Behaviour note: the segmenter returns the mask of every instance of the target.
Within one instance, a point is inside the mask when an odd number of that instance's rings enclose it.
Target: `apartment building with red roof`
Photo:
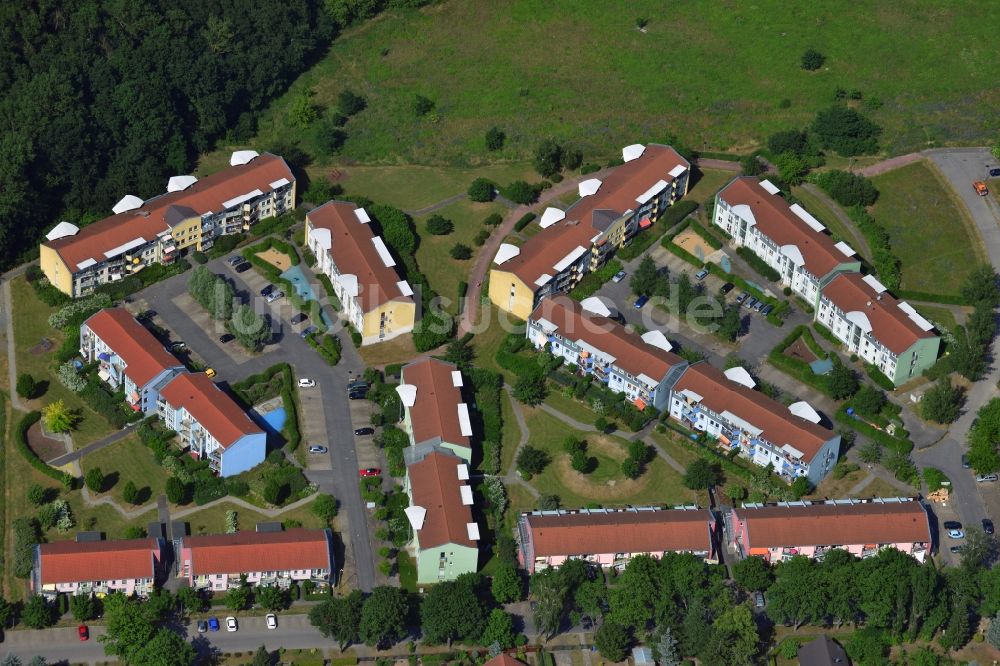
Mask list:
[[[822,425],[820,415],[806,402],[795,402],[787,407],[756,390],[754,381],[744,369],[738,367],[722,372],[703,361],[687,367],[671,390],[669,416],[695,431],[703,432],[715,440],[722,449],[735,451],[760,466],[772,465],[776,473],[790,482],[799,477],[806,477],[814,487],[833,467],[839,455],[840,434]]]
[[[264,461],[266,454],[266,434],[229,395],[224,392],[205,373],[183,373],[175,377],[161,390],[158,405],[158,412],[165,425],[176,432],[181,445],[188,448],[195,457],[208,460],[211,469],[223,477],[235,475],[253,468]]]
[[[401,374],[401,384],[395,388],[404,408],[403,428],[409,436],[411,446],[426,447],[442,447],[451,451],[467,463],[472,463],[472,428],[469,407],[463,396],[464,379],[457,365],[425,356],[402,367]]]
[[[58,594],[108,594],[117,590],[127,595],[148,596],[167,573],[164,569],[164,543],[160,539],[146,538],[142,539],[102,541],[59,541],[36,545],[34,562],[30,582],[32,593],[50,596]]]
[[[113,208],[113,215],[81,228],[69,222],[61,222],[52,229],[40,247],[40,268],[55,288],[73,297],[87,294],[100,285],[121,280],[153,264],[170,264],[189,250],[208,250],[219,236],[246,231],[259,220],[292,211],[295,200],[295,177],[282,157],[269,154],[259,155],[253,151],[237,151],[231,156],[230,167],[199,180],[193,176],[175,176],[167,182],[166,192],[145,201],[133,195],[126,195]]]
[[[654,224],[667,208],[687,193],[690,163],[670,146],[655,144],[634,144],[623,149],[622,155],[624,162],[603,179],[591,178],[579,184],[580,199],[566,211],[550,206],[537,223],[543,228],[519,247],[512,244],[502,244],[495,257],[489,280],[489,295],[493,304],[525,321],[539,302],[547,296],[572,289],[584,275],[600,267],[621,247],[642,230]]]
[[[836,275],[822,290],[815,318],[843,343],[846,350],[875,366],[897,386],[919,375],[937,360],[941,339],[934,331],[933,325],[925,319],[909,304],[895,299],[874,276],[854,273]]]
[[[190,586],[196,589],[217,592],[240,586],[244,576],[247,583],[254,586],[277,586],[285,589],[293,582],[311,581],[322,587],[332,584],[337,569],[333,549],[332,532],[328,529],[294,528],[276,532],[240,532],[233,534],[183,537],[180,551],[180,576],[187,579]]]
[[[148,415],[156,412],[160,391],[175,376],[185,370],[183,364],[167,350],[145,327],[123,308],[112,308],[99,311],[86,320],[80,327],[80,353],[86,363],[98,363],[98,376],[114,391],[123,390],[125,399],[132,409]]]
[[[861,265],[854,250],[842,242],[836,242],[826,233],[823,225],[798,204],[789,204],[780,194],[780,189],[767,180],[746,176],[735,178],[716,195],[713,222],[727,233],[737,247],[746,247],[781,275],[781,285],[789,288],[812,305],[816,305],[820,291],[837,273],[860,270]]]
[[[832,549],[843,549],[858,557],[870,557],[883,548],[895,548],[923,562],[933,548],[933,540],[928,511],[918,498],[874,498],[866,500],[849,499],[814,502],[807,501],[787,502],[769,505],[747,504],[732,510],[726,522],[727,539],[740,557],[759,556],[773,563],[799,556],[821,559]]]
[[[527,338],[536,349],[546,349],[575,367],[581,374],[590,375],[614,392],[624,394],[624,398],[643,410],[648,404],[661,411],[667,406],[671,386],[677,381],[688,362],[671,351],[671,345],[662,332],[654,330],[640,335],[628,330],[624,326],[608,316],[611,312],[598,299],[588,299],[580,303],[564,295],[556,295],[539,303],[529,316],[526,331]]]
[[[473,495],[469,480],[469,464],[444,447],[434,447],[429,450],[423,447],[409,447],[403,451],[407,466],[404,487],[409,499],[409,505],[405,511],[414,534],[409,547],[417,564],[417,582],[427,584],[456,579],[460,574],[476,572],[478,566],[478,542],[480,538],[479,526],[472,516]]]
[[[552,567],[559,567],[568,560],[579,559],[601,567],[622,570],[632,558],[638,555],[648,555],[658,558],[667,552],[692,553],[710,562],[717,562],[715,518],[709,510],[689,507],[666,510],[652,507],[619,509],[581,509],[577,511],[536,511],[520,514],[516,533],[520,564],[529,573]]]
[[[343,307],[343,314],[362,337],[362,345],[382,342],[412,331],[416,321],[416,306],[411,285],[395,271],[396,262],[382,238],[373,231],[371,219],[365,209],[350,202],[330,201],[308,212],[305,223],[306,243],[317,259],[317,268],[329,278]]]

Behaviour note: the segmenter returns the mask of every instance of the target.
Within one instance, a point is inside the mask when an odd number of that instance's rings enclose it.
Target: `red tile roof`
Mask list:
[[[712,552],[710,525],[713,517],[708,510],[675,510],[629,511],[622,511],[544,515],[525,514],[524,518],[533,547],[534,555],[539,557],[560,556],[581,556],[595,554],[626,552],[631,553],[675,551]]]
[[[815,231],[792,211],[789,203],[778,194],[771,194],[764,189],[756,177],[738,177],[720,191],[719,197],[731,206],[743,204],[751,208],[757,229],[779,246],[795,245],[803,256],[805,269],[815,277],[822,278],[842,263],[856,262],[856,258],[848,257],[835,247],[835,243],[829,235]]]
[[[359,207],[351,202],[330,201],[310,211],[306,217],[314,228],[329,230],[331,235],[331,256],[341,274],[354,274],[358,279],[359,297],[364,311],[370,311],[389,301],[413,302],[412,297],[404,295],[397,283],[403,280],[392,267],[387,267],[381,258],[372,240],[375,236],[370,223],[361,223],[353,212]]]
[[[251,572],[320,569],[332,570],[331,544],[327,530],[317,529],[294,528],[279,532],[241,532],[236,534],[184,537],[182,549],[190,549],[192,575],[227,574],[239,574]]]
[[[700,404],[718,414],[727,411],[762,430],[761,436],[779,448],[787,444],[802,452],[805,462],[810,462],[826,442],[836,436],[834,432],[790,413],[789,408],[758,391],[729,380],[721,371],[704,362],[699,362],[686,369],[673,389],[675,394],[686,389],[702,397]]]
[[[630,331],[614,320],[585,311],[578,302],[564,295],[557,295],[541,301],[529,317],[534,322],[543,318],[558,327],[558,333],[570,341],[581,340],[591,346],[616,358],[615,364],[634,376],[644,374],[659,382],[673,368],[686,363],[684,359],[677,355],[645,342],[640,335]]]
[[[425,358],[408,364],[402,368],[403,383],[417,387],[415,402],[409,410],[413,439],[416,444],[437,438],[448,443],[464,446],[470,446],[470,438],[462,434],[458,413],[458,405],[464,402],[462,397],[461,388],[453,385],[452,372],[458,370],[454,364],[430,358]]]
[[[566,211],[566,217],[532,237],[521,246],[519,255],[501,265],[496,269],[512,272],[531,288],[535,290],[535,282],[542,274],[554,274],[553,266],[579,246],[590,249],[592,239],[601,229],[592,226],[593,213],[597,211],[612,211],[616,219],[639,205],[635,200],[660,180],[670,183],[675,179],[668,173],[680,164],[690,169],[690,163],[669,146],[649,143],[641,156],[618,167],[604,179],[597,193],[583,198]]]
[[[163,194],[151,199],[139,208],[109,217],[84,227],[76,234],[43,244],[57,251],[72,273],[77,270],[77,264],[91,258],[99,262],[105,259],[104,253],[141,237],[148,241],[170,228],[164,216],[170,206],[185,206],[199,215],[222,212],[222,203],[257,189],[264,193],[272,192],[271,183],[284,179],[295,181],[292,172],[281,157],[270,154],[263,154],[244,165],[232,166],[204,178],[182,191]]]
[[[174,409],[184,407],[220,444],[224,449],[246,435],[264,432],[247,415],[244,411],[229,395],[224,392],[204,373],[185,373],[179,375],[169,382],[160,392],[161,397]]]
[[[418,462],[408,466],[407,470],[411,491],[413,505],[423,507],[426,512],[421,529],[417,531],[421,549],[432,548],[450,543],[476,548],[477,544],[468,537],[467,524],[473,522],[471,507],[462,503],[460,487],[466,483],[459,479],[457,468],[465,462],[450,454],[433,451]]]
[[[816,503],[804,506],[768,506],[760,508],[737,508],[733,511],[741,521],[746,522],[749,543],[743,545],[747,552],[752,548],[777,548],[781,547],[903,543],[931,543],[931,536],[927,513],[918,500],[895,503],[870,502],[851,504],[834,504]]]
[[[486,662],[485,662],[484,666],[526,666],[525,663],[506,654],[501,654]]]
[[[63,541],[41,544],[40,579],[42,585],[96,581],[154,578],[154,558],[160,558],[160,548],[156,539],[143,539],[87,542]]]
[[[865,282],[861,273],[842,273],[835,277],[822,291],[823,296],[827,298],[838,308],[845,313],[856,311],[864,313],[872,326],[872,336],[897,355],[906,351],[920,339],[938,337],[931,331],[923,331],[899,306],[900,302],[886,291],[880,295]]]
[[[126,365],[125,374],[139,387],[143,387],[165,369],[183,366],[178,359],[168,352],[154,336],[128,312],[121,308],[103,309],[91,316],[84,324],[109,346],[122,358]]]

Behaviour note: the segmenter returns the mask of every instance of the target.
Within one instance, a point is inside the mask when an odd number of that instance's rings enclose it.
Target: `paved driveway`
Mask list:
[[[358,464],[353,438],[353,429],[368,422],[353,426],[346,396],[349,369],[364,368],[362,362],[348,337],[340,333],[343,350],[341,364],[330,368],[296,332],[302,326],[292,327],[288,318],[296,312],[284,299],[268,305],[258,294],[266,280],[253,269],[237,275],[222,258],[207,263],[209,269],[230,279],[240,297],[252,304],[257,312],[271,312],[275,340],[258,355],[233,354],[217,341],[222,332],[221,324],[209,321],[207,331],[198,307],[182,308],[188,275],[183,274],[151,286],[136,296],[158,312],[159,319],[217,372],[217,382],[234,382],[281,362],[288,362],[298,375],[316,380],[316,387],[302,390],[305,398],[302,420],[305,446],[314,436],[330,448],[326,459],[307,470],[307,477],[324,492],[332,494],[340,501],[347,519],[349,533],[341,535],[350,546],[347,556],[353,553],[354,563],[357,578],[346,582],[363,590],[370,590],[375,581],[375,567],[365,508],[361,499],[357,476]],[[326,293],[317,283],[313,290],[318,294]]]

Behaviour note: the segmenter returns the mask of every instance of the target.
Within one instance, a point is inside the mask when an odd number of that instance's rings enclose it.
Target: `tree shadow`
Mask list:
[[[119,472],[114,471],[104,475],[104,481],[99,492],[104,493],[109,491],[116,486],[120,478]]]
[[[140,488],[137,492],[135,504],[140,505],[145,504],[151,500],[152,496],[152,489],[148,486]]]

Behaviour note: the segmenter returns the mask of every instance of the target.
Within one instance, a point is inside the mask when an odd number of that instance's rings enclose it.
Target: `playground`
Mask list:
[[[288,255],[279,251],[272,247],[256,254],[256,256],[275,267],[281,272],[288,270],[291,266],[291,261]]]

